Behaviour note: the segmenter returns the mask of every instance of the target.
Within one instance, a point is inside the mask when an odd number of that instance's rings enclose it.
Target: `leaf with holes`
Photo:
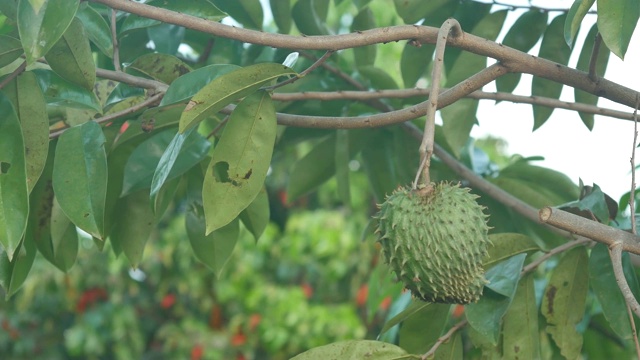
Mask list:
[[[107,164],[105,150],[105,139],[101,127],[92,120],[82,125],[70,128],[61,135],[56,148],[53,175],[53,186],[56,197],[63,211],[75,225],[96,238],[102,239],[104,228],[104,216],[107,182]]]
[[[237,217],[256,197],[262,188],[270,164],[277,128],[275,108],[268,93],[264,91],[258,91],[245,98],[235,109],[231,115],[222,135],[212,154],[212,158],[206,173],[203,188],[203,195],[204,211],[206,222],[206,234],[223,227]]]
[[[29,207],[26,164],[25,163],[25,151],[22,131],[18,117],[9,99],[0,93],[0,113],[2,117],[0,121],[0,244],[3,248],[9,261],[13,259],[14,253],[18,247],[24,234],[28,219]]]
[[[293,70],[281,64],[267,63],[262,63],[243,68],[224,75],[217,78],[203,88],[192,97],[180,118],[179,129],[181,133],[194,126],[207,117],[216,113],[227,105],[234,101],[242,98],[254,92],[267,83],[278,78],[278,77],[297,74]]]

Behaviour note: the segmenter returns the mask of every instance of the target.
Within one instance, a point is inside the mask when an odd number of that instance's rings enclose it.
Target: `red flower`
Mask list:
[[[364,283],[358,290],[357,292],[355,301],[357,306],[364,306],[366,303],[368,296],[368,286]]]
[[[309,299],[312,297],[314,291],[312,287],[307,283],[300,284],[306,298]]]
[[[191,360],[200,360],[202,357],[204,353],[204,350],[202,346],[198,344],[194,346],[193,345],[191,352]]]
[[[247,340],[246,337],[242,331],[243,330],[238,329],[238,332],[232,336],[231,341],[231,345],[234,346],[240,346],[246,343]]]

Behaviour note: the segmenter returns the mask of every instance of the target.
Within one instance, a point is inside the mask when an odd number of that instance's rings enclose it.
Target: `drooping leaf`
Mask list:
[[[205,236],[205,218],[201,207],[199,210],[191,209],[187,212],[185,217],[187,233],[193,251],[196,258],[216,273],[216,275],[220,275],[232,252],[235,247],[239,233],[239,223],[238,219],[234,219],[229,223]]]
[[[351,31],[356,32],[371,29],[376,27],[375,18],[372,10],[368,7],[363,9],[355,16],[351,25]],[[377,49],[376,45],[371,45],[367,46],[353,48],[356,66],[362,66],[373,65],[376,59]]]
[[[260,3],[252,0],[240,0],[236,1],[216,0],[212,0],[213,3],[217,5],[220,9],[228,14],[244,26],[250,28],[260,30],[262,29],[264,14]]]
[[[460,151],[468,141],[471,130],[477,122],[476,113],[480,101],[473,99],[460,99],[454,103],[440,110],[443,121],[442,129],[447,141],[456,157],[460,156]]]
[[[10,100],[19,119],[21,125],[25,149],[25,155],[27,174],[27,181],[29,192],[33,189],[44,167],[47,157],[49,142],[49,121],[46,109],[46,104],[41,90],[38,85],[35,77],[32,72],[27,71],[5,86],[2,91]]]
[[[149,199],[147,190],[139,190],[119,199],[115,209],[115,217],[113,221],[113,229],[110,235],[110,240],[118,246],[124,253],[133,268],[137,268],[142,258],[146,243],[155,225],[156,220],[152,209],[149,205]]]
[[[66,272],[75,264],[78,251],[78,236],[75,225],[71,221],[65,214],[61,208],[57,200],[54,198],[51,210],[50,229],[50,237],[51,253],[47,255],[46,250],[42,252],[44,257],[61,270]],[[42,238],[41,241],[47,238]]]
[[[576,199],[579,195],[579,187],[567,175],[555,170],[531,164],[525,161],[518,161],[501,170],[499,176],[522,180],[546,189],[559,196],[560,198],[570,200]]]
[[[583,341],[582,335],[576,330],[576,326],[582,319],[584,315],[588,288],[588,263],[587,252],[584,247],[576,247],[565,254],[560,260],[553,272],[543,296],[541,310],[547,321],[546,331],[550,334],[556,344],[561,350],[562,355],[568,358],[576,358],[580,353]]]
[[[402,323],[399,335],[399,346],[406,351],[410,353],[425,353],[432,347],[441,335],[449,317],[449,310],[452,305],[446,304],[433,304],[434,305],[422,309],[408,318]]]
[[[572,47],[583,19],[590,9],[595,2],[595,0],[575,0],[570,9],[567,15],[564,26],[564,37],[566,42],[569,47]]]
[[[393,327],[397,325],[410,318],[416,314],[420,312],[427,307],[435,305],[431,303],[415,300],[402,311],[387,321],[381,330],[379,334],[383,334]]]
[[[19,1],[17,12],[19,33],[28,64],[31,64],[47,53],[62,36],[72,21],[79,6],[79,2],[75,0],[51,0],[29,1]]]
[[[521,15],[511,27],[507,33],[502,43],[506,46],[508,46],[527,53],[538,41],[544,32],[547,26],[548,12],[544,12],[537,9],[531,9]],[[521,73],[508,73],[496,79],[496,85],[497,91],[511,93],[516,87],[519,82],[521,77]]]
[[[290,32],[292,23],[291,10],[291,0],[270,0],[269,2],[273,17],[276,24],[280,33],[288,34]]]
[[[626,303],[617,285],[607,247],[602,244],[597,244],[592,250],[589,259],[589,282],[592,290],[596,296],[602,308],[602,312],[611,327],[616,334],[624,339],[631,339],[632,335],[632,330]],[[624,260],[627,263],[629,260],[626,254]],[[631,284],[633,282],[628,280]]]
[[[231,72],[235,70],[241,69],[239,66],[231,64],[215,64],[203,67],[185,74],[176,79],[171,84],[161,102],[159,106],[165,106],[182,102],[186,102],[190,98],[206,85],[210,83],[215,79],[223,75]]]
[[[470,325],[493,344],[497,344],[501,326],[501,320],[508,309],[513,299],[516,289],[526,254],[518,254],[496,265],[487,271],[485,276],[489,282],[484,288],[483,295],[477,303],[469,304],[465,306],[465,313]]]
[[[0,68],[1,68],[10,64],[17,59],[18,59],[23,52],[22,45],[19,39],[6,35],[0,35]]]
[[[583,71],[589,71],[589,65],[594,47],[596,35],[598,34],[597,24],[594,24],[587,35],[583,44],[576,68]],[[596,60],[597,61],[595,71],[597,76],[604,76],[605,71],[608,63],[610,52],[600,47]],[[598,96],[587,92],[577,88],[574,88],[574,93],[575,101],[581,103],[593,105],[596,105],[598,101]],[[579,112],[580,117],[585,125],[589,130],[593,130],[594,120],[594,114]]]
[[[313,0],[298,0],[293,6],[291,13],[291,15],[296,26],[300,32],[305,35],[328,35],[329,32],[322,18],[322,14],[318,13]]]
[[[171,84],[175,80],[191,71],[191,67],[176,57],[171,55],[159,53],[144,54],[132,62],[127,68],[127,70],[132,69],[137,71],[147,76],[163,82],[167,84]]]
[[[320,142],[303,157],[296,162],[290,172],[289,181],[287,188],[287,200],[291,202],[295,200],[299,197],[315,189],[330,178],[335,174],[335,164],[336,136],[333,134]]]
[[[20,243],[14,253],[9,256],[5,249],[0,248],[0,285],[5,289],[5,297],[7,299],[18,291],[25,281],[32,266],[36,255],[36,249],[28,228],[24,239]]]
[[[268,225],[270,217],[269,200],[266,188],[263,188],[249,206],[240,213],[239,218],[247,229],[254,237],[257,242]]]
[[[101,52],[110,58],[113,58],[113,43],[111,35],[111,30],[109,25],[99,12],[92,7],[88,2],[82,2],[76,14],[76,17],[81,20],[89,38]]]
[[[90,46],[89,39],[82,23],[79,19],[74,18],[62,37],[57,41],[45,56],[46,59],[52,70],[65,79],[92,92],[96,79],[96,68]]]
[[[147,4],[153,6],[185,14],[194,16],[212,21],[220,21],[227,15],[217,7],[210,0],[192,0],[188,1],[178,0],[155,0],[153,1],[148,1]],[[161,21],[139,16],[134,14],[130,14],[119,29],[120,36],[133,30],[159,25]]]
[[[53,186],[56,197],[63,211],[75,225],[96,238],[101,239],[104,229],[104,215],[107,181],[107,165],[105,149],[105,139],[100,126],[92,120],[82,125],[70,128],[61,135],[56,148],[53,175]]]
[[[26,230],[29,210],[27,174],[23,136],[19,119],[9,99],[4,94],[0,93],[0,131],[0,245],[3,249],[6,257],[9,261],[13,261],[13,256],[18,248]]]
[[[194,126],[208,116],[214,114],[230,103],[236,100],[244,97],[254,92],[263,85],[281,76],[296,75],[294,71],[284,65],[269,63],[262,63],[249,66],[218,77],[204,87],[194,95],[181,115],[179,131],[184,132],[189,128]]]
[[[532,238],[523,234],[515,233],[498,233],[494,234],[490,234],[489,237],[492,245],[488,249],[489,254],[488,255],[483,263],[483,267],[487,268],[510,257],[518,254],[532,252],[541,250],[540,248]]]
[[[563,14],[558,16],[551,21],[544,34],[541,44],[538,56],[558,63],[564,65],[568,63],[572,49],[566,44],[562,31],[567,15]],[[536,76],[533,79],[531,92],[532,96],[539,96],[557,99],[559,98],[562,90],[563,84]],[[538,105],[533,105],[534,121],[534,130],[540,127],[546,122],[553,112],[554,108],[545,107]]]
[[[640,17],[640,2],[632,0],[599,0],[597,3],[598,11],[597,24],[605,44],[619,58],[623,59],[626,53],[632,36]]]
[[[335,161],[337,185],[338,189],[338,194],[340,198],[345,205],[350,206],[351,202],[349,174],[349,163],[351,160],[349,149],[349,137],[348,130],[338,129],[336,132],[336,140]]]
[[[99,101],[94,93],[80,86],[68,82],[56,74],[52,71],[43,69],[36,69],[31,71],[36,75],[40,87],[48,104],[82,109],[93,110],[98,113],[103,112]]]
[[[418,46],[408,41],[403,50],[400,61],[400,68],[405,88],[409,88],[415,86],[417,81],[422,77],[432,61],[433,54],[435,49],[435,45],[429,44],[423,44]]]
[[[369,360],[386,360],[398,358],[399,359],[406,355],[406,351],[399,347],[392,344],[370,340],[349,340],[329,344],[314,348],[295,356],[290,360],[315,360],[334,359],[353,360],[365,358]]]
[[[395,163],[398,159],[393,152],[394,150],[391,134],[383,130],[377,130],[372,134],[371,139],[363,148],[361,156],[364,168],[369,180],[369,182],[377,203],[382,203],[398,186],[407,185],[399,183],[395,170]]]
[[[238,106],[231,115],[220,139],[212,154],[212,158],[206,173],[203,188],[204,210],[206,221],[206,235],[218,229],[232,221],[255,199],[262,187],[270,164],[277,128],[275,110],[269,94],[263,91],[258,91],[246,97]]]
[[[534,277],[531,273],[526,275],[520,280],[512,303],[504,317],[503,337],[503,353],[505,358],[516,359],[536,359],[540,358],[540,338],[538,326],[538,311],[535,294],[534,283]]]

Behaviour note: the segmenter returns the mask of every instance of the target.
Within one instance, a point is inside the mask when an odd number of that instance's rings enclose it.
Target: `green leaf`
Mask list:
[[[144,89],[139,88],[128,85],[124,83],[118,83],[109,94],[107,98],[104,103],[104,109],[109,110],[113,108],[113,106],[126,100],[133,98],[137,98],[144,97],[145,93]]]
[[[101,52],[110,58],[113,58],[113,44],[110,27],[106,20],[102,17],[98,11],[93,8],[88,2],[82,2],[76,14],[76,17],[81,20],[89,38],[97,47]]]
[[[227,15],[217,7],[209,0],[191,0],[187,1],[179,0],[156,0],[145,2],[149,5],[193,16],[212,21],[220,21]],[[160,21],[139,16],[134,14],[129,14],[119,29],[120,36],[127,32],[137,29],[145,28],[161,24]]]
[[[351,32],[357,32],[374,28],[376,27],[375,17],[372,11],[368,6],[359,12],[354,18],[350,28]],[[355,61],[356,66],[360,67],[361,66],[373,65],[376,59],[377,49],[376,45],[371,45],[367,46],[359,47],[353,49],[354,53]]]
[[[595,0],[575,0],[570,9],[567,15],[564,26],[564,37],[566,42],[569,47],[572,47],[580,27],[581,22],[592,6],[595,2]]]
[[[388,72],[378,67],[367,65],[362,66],[358,67],[358,73],[368,81],[368,84],[371,89],[397,89],[398,86],[393,78]]]
[[[48,104],[53,105],[70,107],[80,109],[94,110],[95,112],[102,113],[102,108],[99,101],[94,93],[80,86],[68,82],[53,72],[45,69],[36,69],[31,71],[36,75],[40,87]]]
[[[501,320],[511,304],[514,295],[526,254],[518,254],[496,265],[487,271],[485,275],[489,283],[484,289],[483,295],[477,303],[469,304],[465,306],[465,313],[470,325],[493,344],[497,344],[501,326]]]
[[[115,216],[113,222],[113,229],[110,235],[110,239],[115,245],[122,250],[133,268],[137,268],[142,258],[146,243],[156,222],[155,216],[153,211],[149,205],[149,196],[147,191],[143,190],[139,190],[119,199],[115,209]]]
[[[215,272],[216,276],[219,276],[232,253],[237,241],[239,233],[239,222],[237,218],[233,220],[229,223],[205,236],[205,220],[202,208],[197,209],[194,206],[186,212],[185,223],[188,237],[195,256],[200,261]]]
[[[172,24],[163,23],[155,27],[146,29],[149,39],[153,42],[155,51],[161,53],[172,55],[176,54],[181,43],[183,42],[186,31],[184,27]]]
[[[400,68],[405,88],[410,88],[415,86],[417,81],[422,77],[432,61],[435,45],[429,44],[423,44],[419,46],[414,45],[410,42],[407,42],[402,53],[400,63]]]
[[[18,246],[14,254],[9,255],[4,249],[0,248],[0,284],[5,290],[5,297],[7,299],[18,291],[26,279],[34,261],[36,254],[36,250],[28,230],[26,236]]]
[[[393,327],[397,325],[410,318],[416,314],[420,312],[427,307],[435,305],[432,303],[424,302],[419,300],[415,300],[402,311],[386,322],[380,332],[381,336],[383,334]]]
[[[525,181],[529,183],[548,190],[555,194],[559,195],[562,199],[571,200],[578,198],[580,192],[579,188],[567,175],[555,170],[539,166],[533,165],[525,161],[518,161],[508,166],[500,171],[500,177],[506,177]]]
[[[338,129],[336,132],[336,139],[335,162],[337,184],[338,190],[338,194],[341,200],[345,205],[350,206],[351,202],[349,174],[349,163],[351,160],[349,149],[349,135],[348,130]]]
[[[157,53],[150,54],[145,54],[139,57],[130,64],[127,68],[128,73],[130,68],[147,76],[165,83],[170,84],[178,78],[190,72],[191,68],[185,63],[183,61],[172,55]]]
[[[517,289],[511,305],[504,317],[503,336],[503,350],[504,358],[511,359],[540,359],[540,336],[538,326],[538,310],[536,302],[534,283],[534,277],[531,273],[526,275],[519,281]]]
[[[104,145],[105,139],[100,126],[92,120],[82,125],[70,128],[61,135],[56,148],[53,175],[53,185],[57,200],[65,213],[74,224],[91,235],[99,239],[103,239],[105,202],[107,183],[107,163]]]
[[[559,206],[562,209],[574,213],[578,213],[581,211],[587,211],[588,213],[587,217],[594,216],[599,222],[607,224],[610,218],[615,218],[615,215],[611,216],[607,203],[606,196],[597,185],[594,185],[588,193],[587,195],[578,200],[563,204]]]
[[[277,127],[275,110],[269,94],[263,91],[258,91],[245,98],[236,108],[231,115],[222,135],[212,154],[212,159],[206,172],[203,189],[204,211],[207,225],[206,230],[207,234],[226,225],[239,215],[255,198],[262,188],[270,163],[275,141]]]
[[[72,21],[80,3],[76,0],[45,0],[31,1],[23,0],[18,3],[17,15],[18,19],[18,27],[22,44],[25,51],[27,63],[31,64],[46,54],[62,36]]]
[[[367,175],[369,182],[377,203],[381,203],[399,186],[406,184],[399,184],[395,171],[395,164],[398,158],[394,153],[393,139],[387,131],[383,130],[376,130],[371,136],[371,140],[363,147],[361,157],[365,172]]]
[[[547,326],[546,330],[551,336],[565,358],[575,359],[579,356],[583,341],[582,335],[576,329],[576,325],[582,320],[585,310],[588,287],[588,261],[586,247],[576,247],[565,254],[560,260],[553,272],[543,296],[541,310],[547,321]]]
[[[443,124],[442,128],[447,142],[450,146],[455,156],[459,157],[462,149],[469,139],[471,130],[477,122],[476,113],[480,101],[473,99],[460,99],[454,103],[440,110],[441,116],[443,120]]]
[[[250,28],[260,30],[262,29],[263,19],[264,16],[261,4],[253,0],[239,0],[235,1],[217,0],[212,0],[213,3],[217,5],[220,9],[228,14],[244,26]]]
[[[565,42],[562,30],[567,16],[564,14],[558,16],[552,20],[546,30],[542,40],[538,56],[558,63],[564,65],[568,63],[572,49]],[[532,82],[532,96],[540,96],[555,99],[559,99],[562,90],[563,84],[535,76]],[[533,105],[534,121],[534,125],[533,130],[535,130],[544,124],[551,115],[554,109],[538,105]]]
[[[76,18],[74,18],[67,30],[48,52],[45,57],[52,70],[63,78],[92,92],[96,79],[96,69],[93,58],[88,37],[80,20]]]
[[[488,255],[483,263],[483,267],[487,268],[506,259],[518,254],[532,252],[541,250],[534,240],[528,236],[517,233],[499,233],[495,234],[490,234],[489,238],[492,244],[488,250]]]
[[[632,338],[632,330],[626,303],[617,285],[607,247],[602,244],[598,244],[592,249],[589,261],[589,281],[591,288],[602,308],[602,312],[611,327],[616,334],[622,338],[627,340]],[[629,261],[628,256],[625,256],[625,262]],[[630,284],[634,282],[627,279]]]
[[[548,12],[544,12],[537,9],[531,9],[521,15],[511,27],[507,33],[502,43],[506,46],[508,46],[527,53],[538,41],[544,32],[547,26]],[[496,78],[496,85],[497,91],[511,93],[516,87],[519,82],[521,77],[521,73],[509,73]]]
[[[23,136],[20,123],[16,113],[9,99],[4,95],[0,94],[0,132],[0,243],[9,261],[13,261],[13,255],[17,250],[25,232],[27,224],[29,209],[27,174]]]
[[[291,0],[271,0],[269,1],[274,20],[277,26],[280,33],[287,34],[290,32],[292,23],[291,10]]]
[[[576,67],[578,69],[587,72],[589,71],[589,65],[595,41],[596,36],[598,32],[597,24],[594,24],[585,39]],[[598,52],[595,75],[603,77],[608,63],[610,52],[600,47],[599,52]],[[598,100],[598,96],[587,92],[577,88],[574,88],[574,93],[575,101],[581,103],[593,105],[597,105]],[[580,117],[582,121],[589,130],[593,130],[594,120],[594,114],[589,113],[579,112]]]
[[[615,55],[622,59],[626,53],[633,33],[637,25],[640,14],[640,2],[633,0],[600,0],[597,2],[598,12],[597,24],[605,44]]]
[[[317,144],[303,157],[294,163],[293,167],[290,172],[289,181],[287,188],[287,198],[290,203],[299,197],[312,191],[322,184],[334,175],[336,171],[335,163],[336,139],[335,133]]]
[[[0,12],[1,12],[10,19],[15,20],[16,20],[17,14],[17,6],[18,0],[9,0],[5,1],[0,1]]]
[[[430,1],[418,0],[394,0],[394,3],[397,14],[402,18],[405,24],[414,24],[426,16],[437,10],[439,8],[451,2],[450,0],[434,0]]]
[[[449,340],[444,343],[437,349],[434,360],[446,360],[463,359],[463,345],[462,336],[460,332],[456,332]]]
[[[65,214],[59,204],[56,198],[54,198],[51,210],[50,229],[50,239],[48,242],[51,252],[46,251],[41,251],[45,258],[61,270],[65,272],[71,269],[76,260],[78,251],[78,236],[76,227]],[[46,237],[39,240],[44,241],[46,245]]]
[[[17,59],[18,59],[23,52],[22,45],[20,40],[10,36],[4,35],[0,35],[0,68],[1,68],[10,64]]]
[[[292,8],[291,15],[300,33],[307,35],[328,35],[329,31],[321,15],[317,11],[314,0],[298,0]]]
[[[254,237],[257,242],[268,225],[270,217],[269,200],[266,188],[263,187],[251,204],[239,214],[240,219],[244,225]]]
[[[31,192],[41,174],[46,162],[49,144],[49,119],[47,113],[45,100],[41,90],[38,85],[36,78],[32,72],[27,71],[17,77],[17,79],[7,84],[1,91],[9,98],[19,119],[22,130],[25,149],[25,154],[28,190]]]
[[[328,359],[355,360],[365,359],[370,360],[380,360],[401,359],[407,353],[403,349],[392,344],[370,340],[349,340],[334,343],[314,348],[291,358],[291,360],[324,360]]]
[[[180,120],[180,133],[184,132],[189,128],[194,126],[207,117],[216,113],[227,105],[254,92],[262,86],[271,81],[276,79],[281,76],[292,75],[297,75],[294,71],[289,68],[279,64],[269,63],[262,63],[243,68],[224,75],[217,78],[205,86],[192,97],[182,114]]]
[[[232,64],[215,64],[213,65],[209,65],[187,73],[174,80],[169,87],[159,106],[164,106],[184,102],[189,99],[205,86],[210,83],[215,79],[221,76],[242,68]]]
[[[194,131],[189,131],[183,134],[176,133],[174,129],[170,129],[158,133],[142,143],[133,151],[126,164],[123,181],[122,196],[131,193],[140,189],[151,188],[151,197],[153,202],[165,181],[178,177],[205,158],[210,148],[210,143],[201,135]]]
[[[432,347],[441,335],[449,317],[450,304],[433,304],[433,306],[425,307],[403,321],[399,335],[399,346],[406,351],[410,353],[425,353]]]

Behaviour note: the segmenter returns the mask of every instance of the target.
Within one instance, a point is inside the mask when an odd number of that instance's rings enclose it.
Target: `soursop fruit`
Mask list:
[[[386,261],[413,295],[421,300],[431,302],[464,304],[477,301],[481,295],[486,281],[482,264],[490,244],[486,219],[483,209],[475,200],[478,195],[471,194],[468,189],[450,183],[429,184],[415,190],[401,187],[388,196],[375,217],[378,223],[376,231]]]

